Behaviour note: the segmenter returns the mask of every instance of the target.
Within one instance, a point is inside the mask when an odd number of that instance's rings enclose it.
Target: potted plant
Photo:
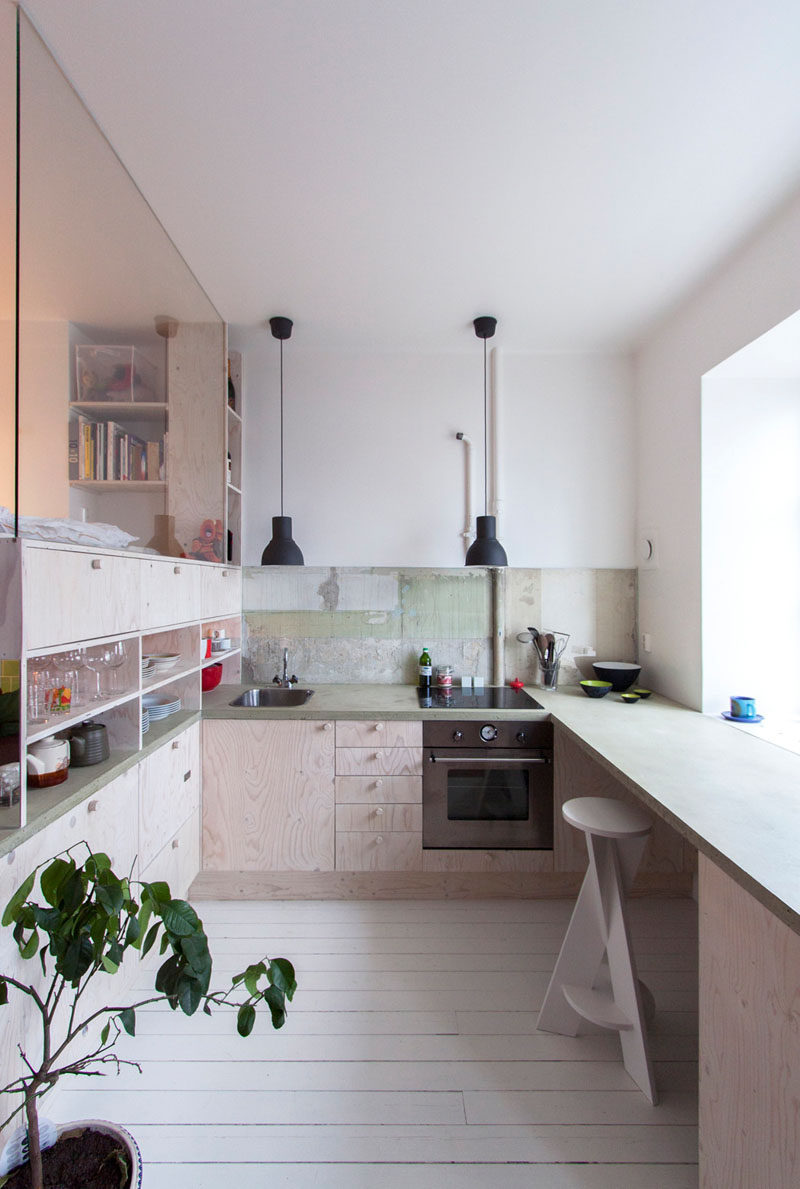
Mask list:
[[[162,1001],[190,1016],[200,1007],[209,1015],[214,1005],[235,1008],[238,1032],[245,1037],[252,1031],[259,1003],[269,1009],[272,1025],[281,1028],[296,987],[293,966],[284,958],[262,958],[234,977],[226,991],[210,990],[212,961],[203,924],[189,903],[173,898],[166,882],[138,883],[137,901],[130,878],[115,875],[108,857],[80,843],[33,870],[16,891],[5,908],[1,925],[13,928],[13,937],[22,959],[39,961],[29,983],[13,974],[0,972],[0,1005],[8,1005],[11,993],[25,996],[40,1022],[36,1054],[19,1046],[20,1074],[0,1091],[21,1097],[20,1103],[1,1126],[5,1127],[21,1110],[26,1116],[29,1167],[14,1170],[2,1184],[44,1187],[37,1100],[65,1074],[96,1075],[124,1064],[142,1068],[112,1051],[122,1031],[135,1036],[137,1008]],[[146,955],[158,941],[164,959],[155,974],[154,993],[132,1003],[95,1005],[110,996],[103,982],[118,972],[129,949]],[[119,1142],[109,1158],[116,1167],[111,1185],[129,1187],[138,1153],[127,1154]],[[38,872],[41,902],[31,899]],[[76,1186],[95,1185],[82,1172]]]

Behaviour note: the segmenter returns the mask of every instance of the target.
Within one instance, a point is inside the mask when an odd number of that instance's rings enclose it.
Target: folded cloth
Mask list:
[[[126,548],[131,542],[139,539],[114,525],[70,520],[20,516],[18,532],[22,536],[49,541],[73,543],[90,546],[114,548]],[[0,532],[14,534],[14,515],[8,508],[0,507]]]

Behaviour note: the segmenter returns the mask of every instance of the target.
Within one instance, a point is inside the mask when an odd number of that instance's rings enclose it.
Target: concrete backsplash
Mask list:
[[[289,648],[290,671],[304,683],[415,683],[417,660],[424,644],[428,646],[434,665],[451,664],[456,674],[482,675],[488,685],[492,680],[493,595],[491,571],[482,568],[434,569],[251,567],[243,571],[243,680],[266,685],[281,668],[283,648]],[[612,569],[507,569],[495,571],[504,622],[504,673],[506,682],[518,676],[526,685],[537,682],[536,656],[532,645],[515,639],[530,626],[569,633],[570,639],[562,661],[561,683],[573,683],[579,679],[574,657],[594,650],[599,659],[637,660],[636,571]]]

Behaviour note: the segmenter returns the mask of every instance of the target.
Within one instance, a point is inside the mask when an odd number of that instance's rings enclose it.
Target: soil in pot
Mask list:
[[[117,1137],[88,1129],[78,1134],[71,1132],[61,1136],[53,1146],[42,1152],[44,1189],[130,1189],[131,1173],[129,1153]],[[3,1189],[31,1189],[30,1168],[27,1164],[11,1171]]]

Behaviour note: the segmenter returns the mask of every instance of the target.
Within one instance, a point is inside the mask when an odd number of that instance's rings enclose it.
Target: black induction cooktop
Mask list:
[[[418,688],[419,707],[426,709],[486,709],[509,710],[543,709],[540,703],[524,690],[507,687],[494,687],[488,686],[479,691],[433,687],[428,691]]]

